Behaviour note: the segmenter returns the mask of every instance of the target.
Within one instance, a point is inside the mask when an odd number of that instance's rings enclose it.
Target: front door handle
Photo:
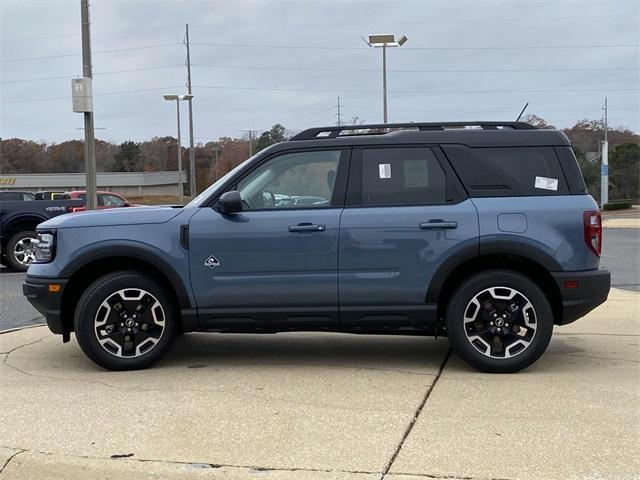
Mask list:
[[[292,225],[288,227],[289,232],[322,232],[326,230],[326,225],[322,224],[301,223],[296,225]]]
[[[457,229],[457,222],[453,221],[431,220],[427,222],[422,222],[419,224],[419,228],[424,230],[431,229]]]

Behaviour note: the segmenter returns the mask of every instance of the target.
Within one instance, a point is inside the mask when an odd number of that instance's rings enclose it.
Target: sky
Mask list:
[[[387,50],[389,121],[514,120],[527,101],[527,113],[535,113],[558,127],[570,126],[581,118],[601,119],[605,95],[609,106],[609,124],[640,131],[640,1],[612,0],[188,0],[92,0],[91,13],[96,137],[114,142],[145,140],[155,136],[176,135],[176,103],[162,100],[163,93],[186,93],[185,23],[190,28],[195,142],[200,144],[223,136],[238,137],[246,134],[243,129],[266,130],[276,122],[293,131],[336,123],[339,96],[342,123],[351,123],[353,116],[368,123],[382,122],[382,50],[368,47],[361,37],[374,33],[404,34],[409,39],[404,46]],[[0,138],[18,137],[50,143],[83,137],[82,114],[72,112],[70,78],[82,75],[81,52],[80,0],[0,0]],[[182,112],[183,143],[189,134],[186,104]]]

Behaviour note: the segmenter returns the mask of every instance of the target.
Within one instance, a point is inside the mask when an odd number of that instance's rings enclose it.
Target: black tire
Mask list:
[[[5,257],[6,255],[6,263],[8,267],[16,271],[23,272],[27,270],[29,266],[29,264],[22,263],[15,255],[15,250],[16,246],[20,241],[28,239],[31,240],[35,240],[37,236],[35,232],[30,230],[23,230],[12,235],[7,243]]]
[[[176,306],[164,285],[147,275],[134,271],[121,271],[108,274],[100,278],[87,288],[80,298],[75,312],[74,325],[77,340],[84,353],[94,362],[105,369],[118,371],[144,369],[150,367],[166,355],[177,335],[179,316]],[[112,341],[108,341],[108,335],[101,336],[103,341],[107,340],[106,348],[98,339],[101,331],[96,323],[98,318],[106,320],[103,326],[114,328]],[[128,333],[124,324],[127,320],[134,321],[136,303],[141,304],[146,302],[147,305],[135,321],[140,322],[129,325],[136,333]],[[126,294],[143,291],[149,294],[140,300],[133,300],[121,296],[113,297],[123,290]],[[154,336],[148,332],[156,332],[157,340],[154,344],[146,339],[136,344],[137,339]],[[107,299],[118,302],[111,308],[103,306]],[[136,349],[133,355],[127,356],[127,349],[130,354],[131,344]],[[163,328],[155,321],[157,316],[162,318]],[[117,303],[124,305],[124,315],[118,308]],[[152,325],[146,332],[141,332],[147,325]],[[146,349],[139,352],[138,347]],[[126,342],[127,337],[133,341]]]
[[[524,369],[536,361],[546,350],[553,331],[553,314],[549,301],[544,293],[533,281],[518,273],[506,270],[489,270],[474,275],[459,286],[449,301],[446,313],[446,329],[451,346],[458,355],[471,366],[481,371],[493,373],[511,373]],[[513,297],[515,301],[502,299],[496,300],[492,294],[498,294],[499,298],[508,296],[510,289],[519,293]],[[517,307],[516,303],[525,304],[524,308]],[[512,314],[510,309],[514,304],[516,309]],[[488,290],[496,287],[505,287],[504,289]],[[465,323],[465,315],[470,319],[469,323]],[[478,301],[472,305],[474,298]]]

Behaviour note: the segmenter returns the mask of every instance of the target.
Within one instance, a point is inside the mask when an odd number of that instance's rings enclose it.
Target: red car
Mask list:
[[[104,209],[137,206],[132,204],[123,197],[113,192],[101,191],[97,191],[97,209]],[[81,191],[71,191],[65,192],[65,198],[78,199],[86,200],[86,191]],[[85,206],[81,207],[74,207],[71,212],[80,212],[85,211]]]

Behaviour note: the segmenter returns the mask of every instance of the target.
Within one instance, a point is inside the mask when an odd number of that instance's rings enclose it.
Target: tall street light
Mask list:
[[[179,198],[180,204],[184,204],[183,172],[182,162],[181,141],[180,114],[180,101],[190,101],[193,97],[193,95],[187,94],[188,95],[164,94],[164,99],[168,101],[175,101],[177,109],[177,132],[178,154],[178,176]]]
[[[402,35],[397,41],[394,34],[370,34],[366,42],[370,47],[377,48],[382,48],[383,54],[383,123],[387,123],[388,119],[387,106],[387,90],[386,67],[386,47],[401,47],[407,40],[407,36]]]

